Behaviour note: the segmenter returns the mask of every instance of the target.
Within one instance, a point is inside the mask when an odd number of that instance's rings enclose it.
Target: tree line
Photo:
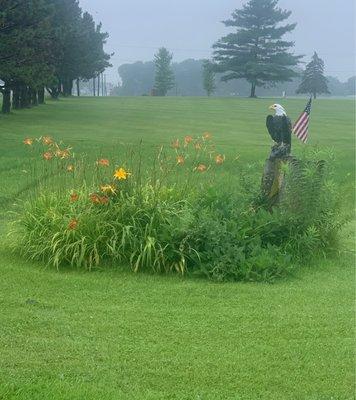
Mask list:
[[[9,113],[12,108],[16,109],[34,106],[44,103],[46,89],[51,96],[56,99],[60,96],[70,96],[73,89],[73,83],[76,82],[79,96],[79,81],[98,77],[110,64],[110,55],[105,52],[103,47],[108,37],[107,33],[102,31],[102,24],[96,24],[92,16],[87,12],[83,12],[77,0],[0,0],[0,80],[4,83],[0,84],[0,91],[3,96],[2,113]]]
[[[216,76],[221,81],[227,83],[232,81],[240,83],[239,88],[233,92],[245,92],[246,82],[250,85],[249,96],[256,97],[257,88],[270,92],[275,88],[287,87],[289,89],[293,86],[293,94],[307,93],[315,98],[319,94],[329,94],[328,80],[324,75],[324,62],[315,52],[310,62],[302,72],[298,66],[302,61],[303,56],[292,53],[294,42],[286,40],[284,36],[295,29],[297,23],[287,23],[292,12],[278,8],[278,0],[248,0],[241,9],[236,9],[232,14],[231,18],[223,22],[225,26],[234,30],[217,41],[213,46],[213,55],[212,60],[203,60],[201,68],[202,85],[208,97],[222,86],[216,82]],[[171,65],[173,56],[166,48],[161,48],[155,56],[153,63],[135,63],[130,66],[124,65],[119,68],[119,73],[123,80],[122,88],[117,88],[117,92],[125,92],[130,84],[127,80],[129,74],[136,69],[137,73],[143,73],[141,78],[152,79],[154,66],[155,79],[150,94],[164,96],[174,88],[177,95],[179,90],[178,83],[175,79],[174,69],[178,69],[177,64]],[[131,83],[137,86],[140,78],[131,74]],[[196,87],[196,78],[190,79],[192,87]],[[301,76],[301,83],[295,88],[295,83]]]
[[[207,61],[211,67],[211,61],[202,59],[198,60],[192,59],[188,59],[180,62],[172,62],[171,67],[174,78],[174,85],[166,94],[170,96],[202,96],[209,95],[207,89],[212,90],[211,94],[218,96],[236,96],[249,97],[251,88],[249,83],[244,78],[227,81],[221,81],[222,74],[213,72],[209,69],[207,78],[204,66]],[[118,69],[120,80],[120,84],[112,88],[110,94],[116,96],[139,96],[152,94],[152,89],[155,85],[155,65],[154,61],[149,61],[145,62],[139,61],[134,63],[126,64],[121,65]],[[296,67],[296,71],[298,75],[289,81],[276,83],[272,86],[260,87],[257,93],[261,96],[275,96],[280,97],[284,91],[287,96],[295,96],[302,81],[302,77],[304,72],[302,68]],[[345,82],[341,82],[338,78],[331,76],[326,76],[328,89],[332,96],[350,96],[355,95],[355,77],[351,77]],[[92,89],[82,90],[88,95],[92,94]],[[203,82],[207,79],[210,89]]]

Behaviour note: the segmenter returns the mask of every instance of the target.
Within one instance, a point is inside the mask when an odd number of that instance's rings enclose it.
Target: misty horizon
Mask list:
[[[188,58],[197,59],[210,58],[212,54],[212,45],[221,37],[233,30],[225,27],[222,21],[230,18],[232,12],[243,5],[246,1],[238,0],[220,0],[218,4],[214,1],[193,0],[193,1],[184,0],[168,3],[162,0],[153,0],[149,4],[142,0],[135,0],[128,2],[119,2],[115,0],[80,0],[81,7],[92,14],[97,23],[102,22],[104,31],[110,33],[105,50],[115,53],[111,61],[114,66],[106,71],[108,80],[115,83],[120,79],[117,70],[120,65],[140,61],[151,61],[158,48],[163,46],[173,53],[173,62],[180,62]],[[343,82],[355,74],[354,5],[353,0],[342,0],[338,2],[326,2],[322,0],[314,0],[312,4],[306,0],[279,0],[279,7],[293,12],[288,22],[297,22],[297,28],[290,34],[286,35],[287,39],[295,41],[294,54],[304,54],[303,63],[308,63],[315,50],[324,61],[326,75],[335,76]]]

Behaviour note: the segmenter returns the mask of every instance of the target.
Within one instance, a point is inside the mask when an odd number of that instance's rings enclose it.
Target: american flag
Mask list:
[[[295,123],[293,127],[293,132],[303,143],[307,143],[309,133],[308,132],[310,115],[312,102],[312,98],[310,98],[305,109]]]

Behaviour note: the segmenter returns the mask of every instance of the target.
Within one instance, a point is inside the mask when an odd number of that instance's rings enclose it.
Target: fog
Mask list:
[[[231,31],[222,24],[222,20],[228,19],[234,9],[240,8],[244,1],[240,0],[137,0],[126,1],[121,0],[79,0],[82,8],[90,12],[97,22],[102,21],[104,30],[110,34],[105,50],[116,53],[112,59],[113,67],[107,73],[109,81],[117,82],[118,76],[117,69],[119,65],[140,60],[145,61],[151,60],[158,47],[164,46],[174,53],[174,61],[181,61],[187,58],[209,58],[212,52],[211,47],[220,37]],[[298,22],[297,28],[287,38],[295,41],[295,53],[305,55],[304,61],[308,62],[315,49],[324,60],[326,74],[335,76],[344,81],[355,73],[355,11],[354,0],[279,0],[280,7],[293,11],[288,22]]]

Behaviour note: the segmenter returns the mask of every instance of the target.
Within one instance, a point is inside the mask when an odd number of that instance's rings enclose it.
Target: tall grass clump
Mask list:
[[[183,140],[176,139],[167,147],[161,146],[147,159],[142,144],[135,149],[129,148],[117,149],[117,158],[98,157],[95,161],[73,154],[72,149],[56,143],[51,138],[25,139],[32,162],[33,190],[25,200],[19,202],[10,234],[16,250],[29,258],[43,261],[58,268],[63,265],[89,268],[107,264],[129,265],[134,272],[145,271],[156,273],[192,273],[205,276],[218,281],[272,281],[287,274],[292,268],[317,255],[325,255],[336,247],[336,241],[343,219],[339,211],[337,189],[332,180],[331,161],[318,154],[307,155],[285,166],[285,183],[279,206],[270,210],[260,198],[259,168],[236,163],[234,176],[224,174],[225,156],[216,151],[208,132],[199,137],[186,136]]]

